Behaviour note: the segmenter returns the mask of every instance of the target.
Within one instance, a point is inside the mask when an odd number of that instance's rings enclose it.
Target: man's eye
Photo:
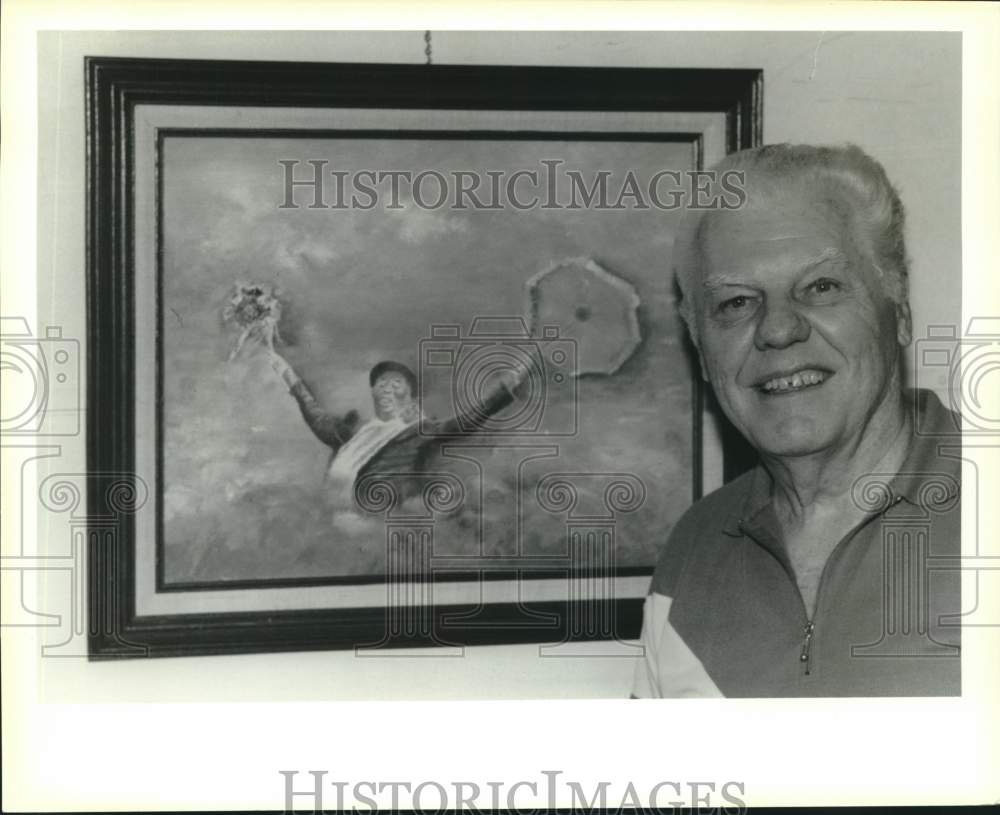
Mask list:
[[[750,297],[743,295],[739,295],[724,301],[718,306],[719,311],[725,313],[733,313],[738,312],[746,308],[750,303]]]
[[[820,295],[827,295],[833,293],[839,292],[841,289],[840,283],[835,280],[827,278],[820,278],[807,287],[810,292]]]

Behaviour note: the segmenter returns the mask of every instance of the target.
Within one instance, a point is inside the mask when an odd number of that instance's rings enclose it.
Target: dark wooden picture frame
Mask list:
[[[387,109],[441,111],[546,111],[711,113],[724,115],[726,153],[759,145],[762,137],[762,71],[754,70],[590,68],[251,62],[91,57],[87,59],[87,211],[88,345],[87,353],[88,561],[89,652],[91,659],[421,645],[452,646],[522,642],[568,643],[580,640],[636,638],[641,621],[641,597],[591,600],[586,614],[608,622],[597,627],[579,624],[582,613],[569,600],[535,602],[528,608],[516,603],[417,606],[409,620],[395,619],[393,610],[380,606],[140,615],[136,603],[136,505],[149,500],[162,515],[162,494],[146,495],[136,475],[136,399],[135,186],[136,107],[140,105],[326,109]],[[747,467],[746,450],[730,431],[724,431],[726,480]],[[699,423],[704,393],[696,383],[694,421]],[[543,578],[529,567],[516,570],[515,579]],[[155,396],[162,411],[162,389]]]

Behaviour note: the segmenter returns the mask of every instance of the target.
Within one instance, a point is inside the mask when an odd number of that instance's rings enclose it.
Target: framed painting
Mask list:
[[[88,471],[90,655],[95,658],[329,648],[458,647],[490,643],[537,642],[569,653],[581,640],[620,650],[636,637],[658,547],[688,504],[741,467],[704,393],[676,311],[670,261],[672,238],[685,204],[702,189],[703,170],[726,153],[761,143],[760,71],[292,63],[124,59],[88,58]]]

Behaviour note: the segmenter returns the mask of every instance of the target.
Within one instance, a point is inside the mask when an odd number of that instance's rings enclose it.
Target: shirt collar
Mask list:
[[[910,409],[914,435],[910,450],[902,468],[888,484],[892,500],[901,497],[914,506],[924,509],[950,503],[959,493],[961,481],[961,420],[958,414],[946,408],[934,392],[926,389],[908,390],[908,405]]]
[[[908,389],[905,395],[907,406],[911,413],[913,435],[909,452],[899,472],[892,474],[872,474],[861,479],[855,484],[856,499],[872,512],[882,511],[902,500],[923,511],[930,509],[939,511],[952,503],[960,491],[961,475],[961,430],[960,417],[945,407],[935,392],[924,389]],[[750,474],[744,497],[735,510],[724,519],[723,532],[737,537],[743,535],[743,524],[756,515],[770,503],[771,478],[759,463]]]
[[[723,531],[727,534],[739,537],[743,535],[743,528],[744,519],[748,519],[754,516],[770,502],[770,478],[763,466],[758,463],[749,474],[747,487],[742,500],[738,502],[734,510],[729,513],[724,522]]]

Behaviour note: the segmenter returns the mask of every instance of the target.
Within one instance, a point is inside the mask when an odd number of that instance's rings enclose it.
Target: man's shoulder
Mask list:
[[[696,501],[687,509],[678,522],[677,527],[688,526],[703,528],[709,524],[719,526],[729,517],[740,512],[747,497],[755,475],[755,470],[749,470]]]
[[[754,470],[741,475],[693,503],[682,515],[673,527],[660,551],[654,573],[651,591],[673,597],[679,577],[695,547],[704,552],[706,546],[716,546],[728,544],[732,539],[725,533],[730,526],[736,527],[754,478]]]
[[[950,405],[946,405],[935,391],[924,388],[909,388],[904,393],[904,401],[910,409],[914,432],[918,435],[939,436],[955,436],[961,434],[962,416]]]

